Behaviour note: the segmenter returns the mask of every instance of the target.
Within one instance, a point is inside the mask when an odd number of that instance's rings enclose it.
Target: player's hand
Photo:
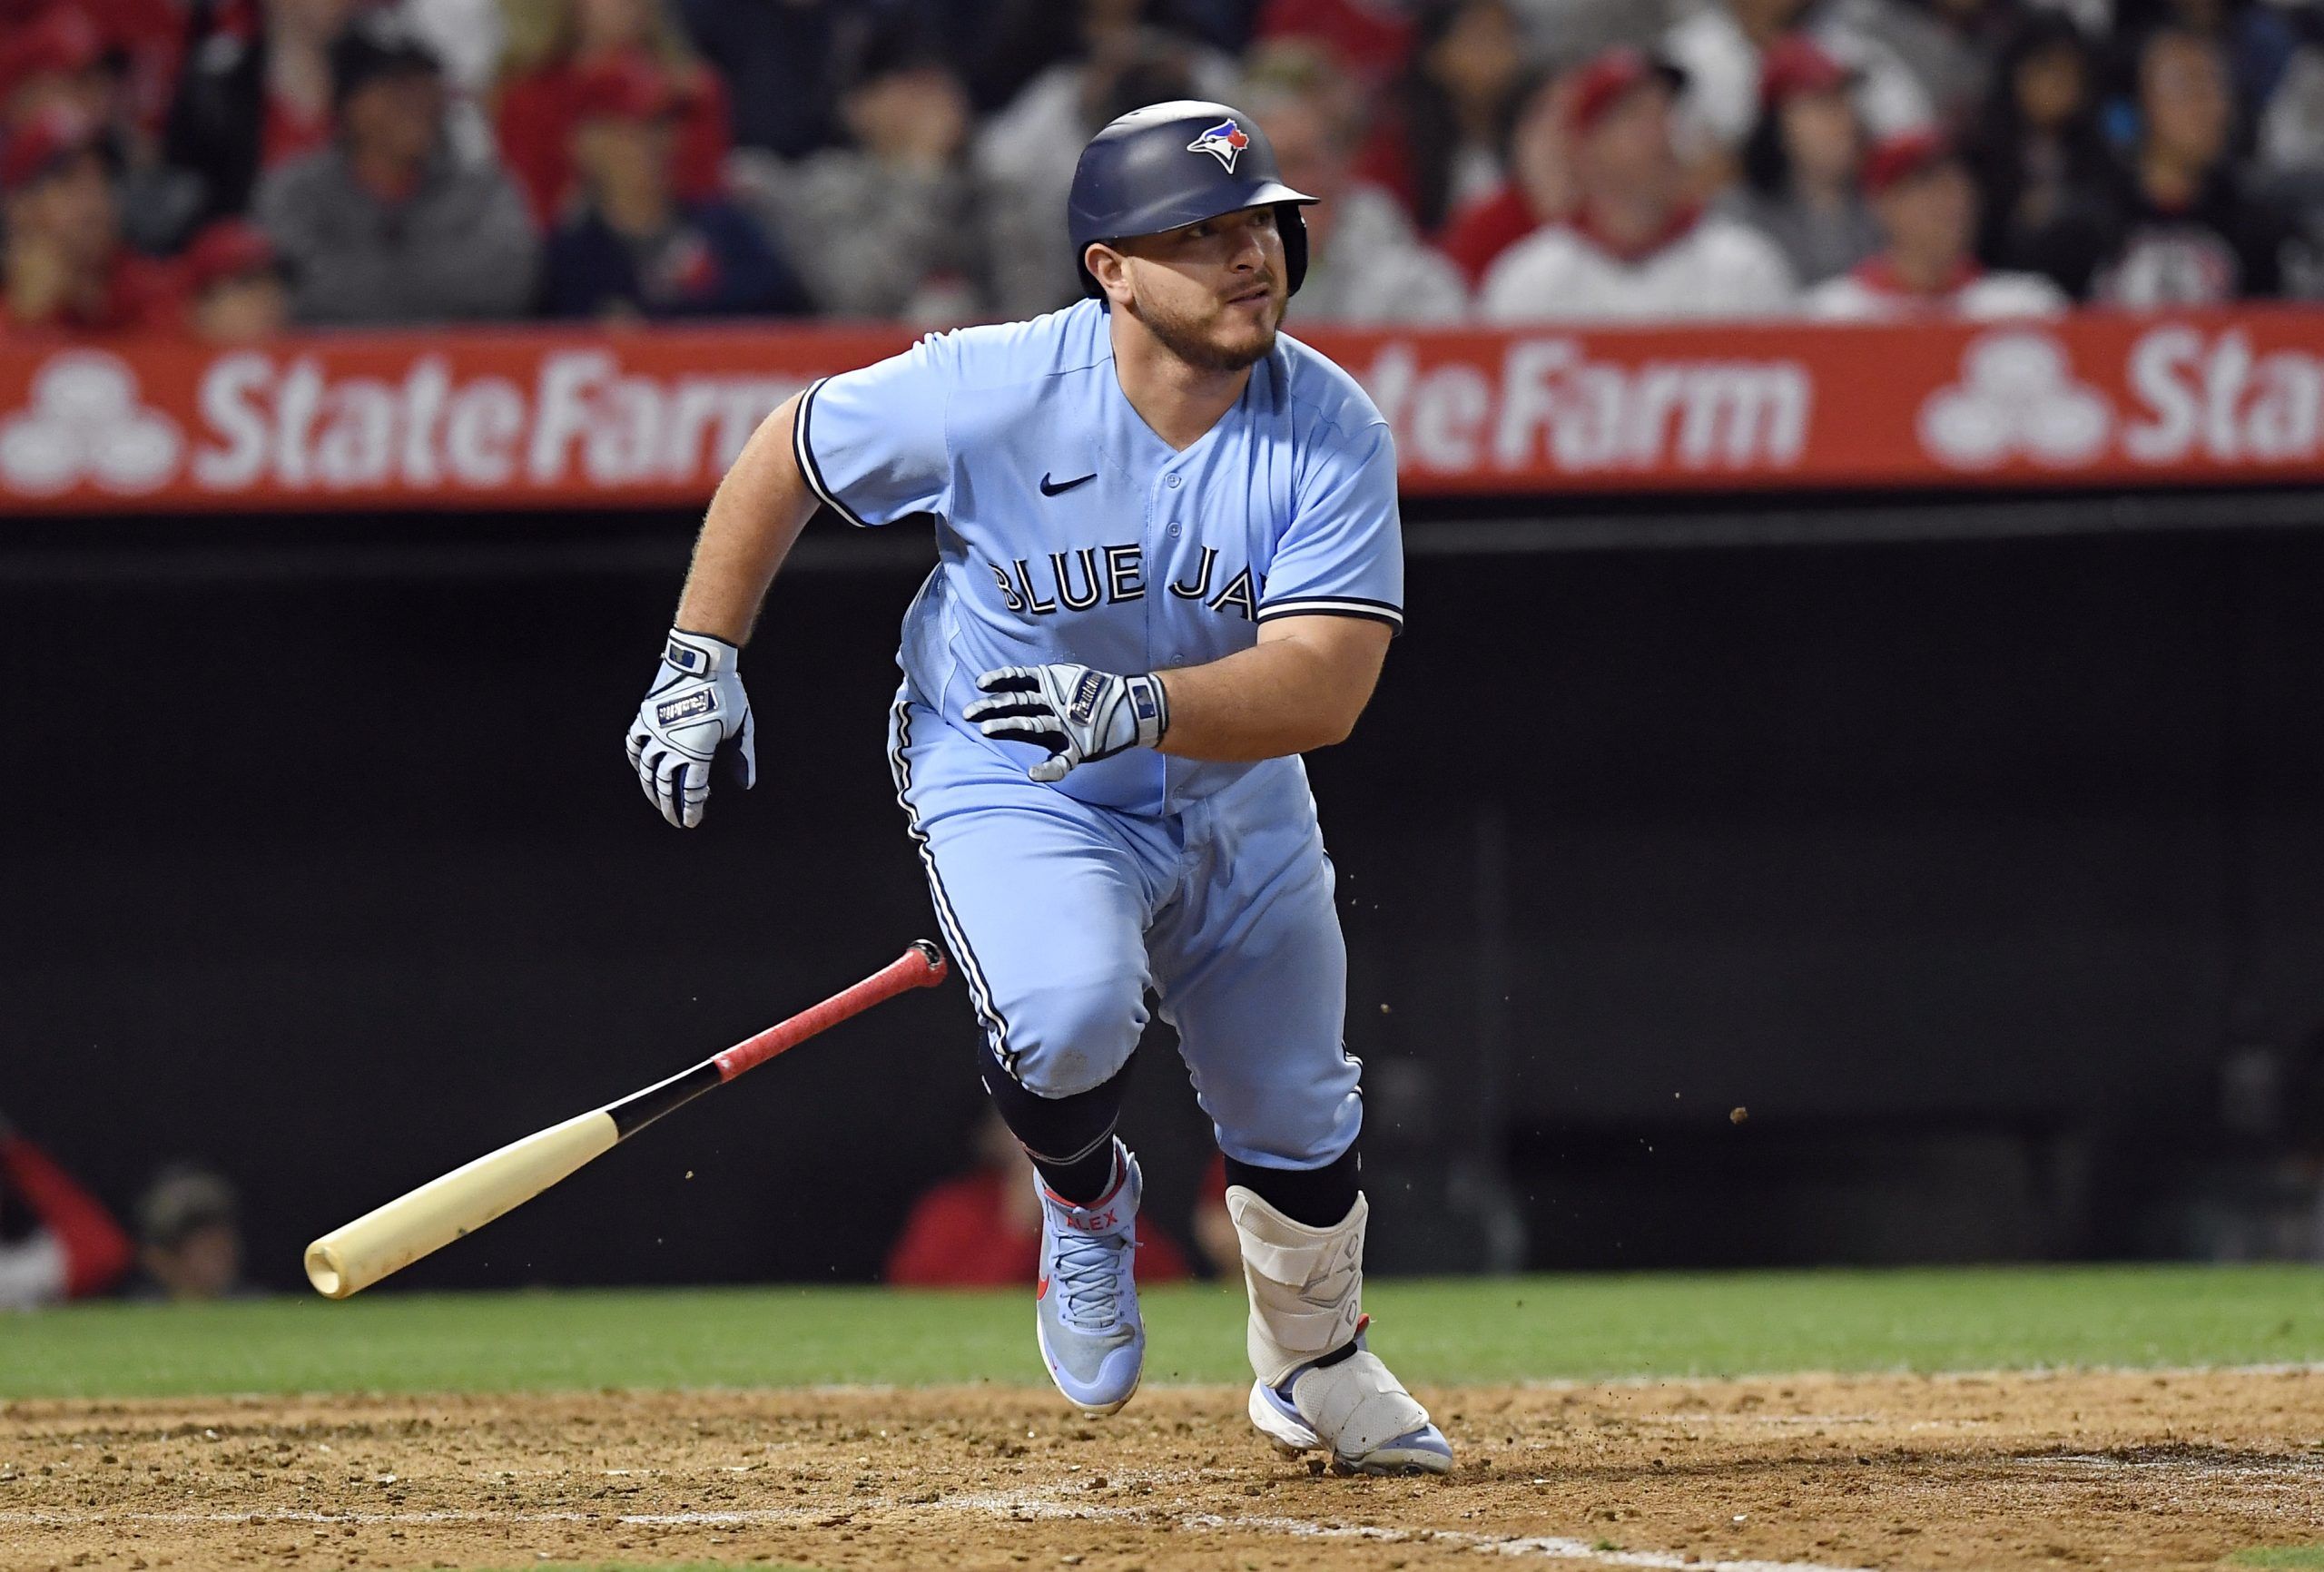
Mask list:
[[[1167,693],[1155,675],[1120,676],[1068,663],[1029,666],[1007,666],[984,673],[978,679],[979,689],[992,696],[969,704],[963,716],[990,738],[1027,743],[1047,750],[1050,756],[1032,765],[1027,774],[1035,781],[1054,784],[1078,764],[1102,760],[1135,747],[1158,745],[1168,725]]]
[[[627,756],[647,797],[675,827],[694,828],[701,821],[709,791],[712,763],[723,754],[742,788],[749,789],[755,781],[754,724],[747,697],[736,670],[739,649],[715,637],[673,629],[668,635],[661,668],[626,736]]]

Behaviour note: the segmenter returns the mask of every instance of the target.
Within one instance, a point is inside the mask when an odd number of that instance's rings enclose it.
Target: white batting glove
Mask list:
[[[690,829],[700,824],[709,791],[712,763],[723,754],[743,790],[755,782],[754,724],[747,697],[736,670],[740,650],[718,638],[674,629],[668,634],[660,670],[627,734],[627,756],[647,797],[674,826]]]
[[[1168,723],[1167,694],[1159,679],[1152,674],[1120,676],[1068,663],[1030,666],[1008,666],[983,673],[977,686],[991,697],[970,703],[962,713],[988,737],[1027,743],[1047,750],[1051,756],[1030,766],[1028,777],[1041,783],[1056,783],[1078,764],[1103,760],[1135,747],[1154,747],[1164,738]]]

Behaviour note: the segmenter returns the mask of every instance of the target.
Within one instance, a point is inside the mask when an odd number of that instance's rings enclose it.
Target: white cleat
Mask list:
[[[1285,1458],[1295,1458],[1321,1448],[1321,1439],[1293,1406],[1275,1393],[1264,1381],[1255,1380],[1250,1390],[1246,1412],[1254,1425],[1273,1442],[1277,1451]]]
[[[1286,1456],[1326,1449],[1335,1471],[1375,1475],[1447,1474],[1454,1462],[1449,1442],[1425,1411],[1359,1337],[1352,1354],[1300,1368],[1278,1387],[1255,1380],[1247,1409],[1252,1423]]]

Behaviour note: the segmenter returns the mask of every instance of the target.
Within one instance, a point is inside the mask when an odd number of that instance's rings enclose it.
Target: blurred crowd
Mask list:
[[[1262,123],[1291,182],[1320,197],[1300,320],[1421,323],[2046,312],[2080,300],[2142,308],[2324,292],[2324,0],[0,0],[0,253],[10,335],[155,330],[249,342],[290,326],[392,325],[538,318],[872,317],[933,326],[1039,313],[1076,297],[1061,212],[1076,155],[1091,132],[1128,108],[1177,96],[1228,100]]]
[[[141,1301],[196,1302],[244,1296],[243,1246],[238,1196],[228,1180],[203,1166],[176,1162],[158,1169],[136,1203],[133,1236],[97,1196],[54,1157],[0,1115],[0,1312],[118,1293]]]

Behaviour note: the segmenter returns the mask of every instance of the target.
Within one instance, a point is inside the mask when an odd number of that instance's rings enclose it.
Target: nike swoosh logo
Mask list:
[[[1045,1298],[1049,1285],[1049,1278],[1046,1275],[1041,1275],[1039,1280],[1037,1290],[1037,1301]]]
[[[1039,483],[1039,490],[1044,496],[1053,496],[1082,485],[1095,478],[1096,472],[1073,479],[1054,483],[1046,471]]]

